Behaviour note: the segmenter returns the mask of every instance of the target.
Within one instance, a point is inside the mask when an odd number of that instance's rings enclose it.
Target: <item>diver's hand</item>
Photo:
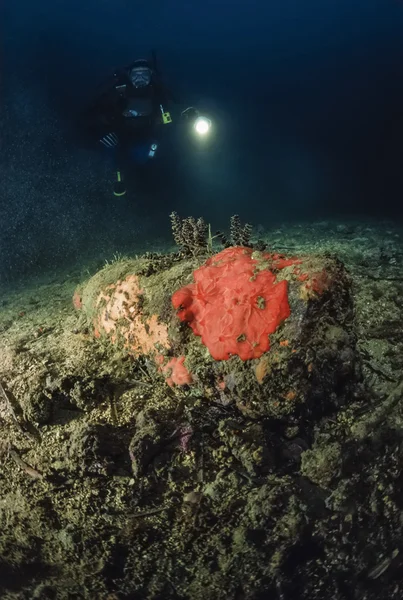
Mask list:
[[[139,113],[136,111],[132,109],[128,109],[124,110],[123,113],[122,113],[124,117],[135,117],[139,116]]]
[[[114,132],[110,132],[102,137],[99,141],[106,147],[109,148],[114,148],[118,146],[119,144],[119,140],[117,136]]]
[[[181,119],[187,121],[191,120],[192,121],[196,120],[199,115],[199,112],[195,107],[191,106],[181,112]]]

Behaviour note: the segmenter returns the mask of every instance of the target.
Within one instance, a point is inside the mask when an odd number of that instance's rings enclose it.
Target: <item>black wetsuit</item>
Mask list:
[[[162,111],[167,109],[169,95],[166,89],[154,74],[149,85],[142,88],[135,88],[129,79],[130,67],[122,73],[116,76],[113,85],[99,96],[87,109],[80,119],[93,140],[101,142],[105,135],[115,133],[120,151],[124,151],[134,144],[139,144],[159,138],[158,130],[163,124]]]

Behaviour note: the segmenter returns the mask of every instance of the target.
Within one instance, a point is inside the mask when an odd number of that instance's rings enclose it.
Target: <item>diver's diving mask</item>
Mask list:
[[[132,84],[136,89],[141,88],[147,87],[151,82],[152,76],[152,72],[148,67],[144,66],[139,66],[131,69],[130,74],[130,80]]]

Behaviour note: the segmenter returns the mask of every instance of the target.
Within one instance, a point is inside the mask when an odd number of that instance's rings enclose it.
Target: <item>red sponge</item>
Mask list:
[[[174,293],[172,297],[173,306],[177,309],[179,318],[189,323],[194,333],[200,336],[215,360],[227,360],[232,355],[237,355],[243,360],[257,358],[270,349],[269,335],[274,332],[283,320],[290,315],[286,281],[276,282],[276,276],[256,259],[252,258],[252,249],[232,246],[207,260],[205,264],[194,272],[194,283],[184,287]],[[262,255],[278,269],[292,264],[296,261],[287,261],[278,256]]]

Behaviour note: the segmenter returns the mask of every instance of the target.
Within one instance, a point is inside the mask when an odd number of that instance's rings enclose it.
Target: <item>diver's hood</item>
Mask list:
[[[149,60],[145,59],[138,59],[129,65],[129,71],[136,68],[147,68],[151,70],[152,70],[152,68]]]

